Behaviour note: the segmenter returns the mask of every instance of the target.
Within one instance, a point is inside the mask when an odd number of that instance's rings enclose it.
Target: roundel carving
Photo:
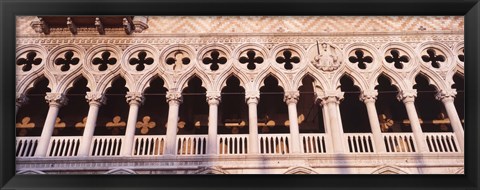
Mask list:
[[[180,50],[176,50],[171,52],[166,56],[165,62],[167,66],[167,69],[174,71],[182,71],[183,68],[188,66],[191,62],[190,56],[189,55],[186,51]]]
[[[324,71],[332,71],[336,70],[341,66],[342,62],[341,56],[341,52],[338,48],[326,43],[322,43],[320,44],[317,42],[316,46],[313,48],[311,48],[309,54],[311,58],[311,63],[318,69]]]

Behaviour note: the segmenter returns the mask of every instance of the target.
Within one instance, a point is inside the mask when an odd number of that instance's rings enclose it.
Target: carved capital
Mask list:
[[[28,102],[28,99],[25,94],[16,94],[16,106],[19,107],[20,107]]]
[[[221,96],[220,92],[216,91],[208,91],[206,95],[206,99],[209,105],[217,105],[219,104],[221,100]]]
[[[134,16],[133,19],[133,23],[135,27],[135,32],[137,33],[141,33],[143,30],[148,29],[148,16]]]
[[[99,93],[89,92],[87,92],[86,97],[85,95],[86,100],[89,104],[90,105],[95,105],[99,106],[106,103],[106,99],[104,95]]]
[[[143,95],[139,92],[127,92],[126,99],[127,103],[131,105],[133,104],[137,104],[138,105],[142,104],[144,99]]]
[[[405,90],[398,93],[397,98],[399,101],[403,101],[404,103],[413,102],[414,102],[415,98],[417,95],[417,93],[415,89],[410,89],[412,90]]]
[[[259,91],[247,91],[245,96],[247,104],[258,104],[260,98],[260,94]]]
[[[366,103],[371,102],[375,102],[377,98],[378,94],[379,93],[375,90],[371,90],[369,91],[362,91],[362,92],[359,97],[359,100],[364,102]]]
[[[455,97],[457,93],[456,90],[450,89],[452,90],[441,90],[437,93],[435,97],[436,99],[441,101],[445,103],[446,102],[453,102]]]
[[[299,91],[288,91],[290,92],[286,92],[284,96],[284,101],[288,104],[296,104],[298,102],[299,96]]]
[[[169,103],[174,103],[179,104],[183,102],[183,98],[181,94],[181,92],[175,91],[167,91],[166,96],[166,101]]]
[[[322,105],[323,106],[328,103],[335,102],[333,103],[339,104],[342,99],[343,101],[344,96],[344,92],[338,91],[322,91],[318,92],[315,92],[315,99],[317,103],[321,103]]]
[[[47,93],[45,97],[47,103],[51,106],[55,106],[60,107],[67,104],[68,100],[62,93],[53,93],[47,92]]]

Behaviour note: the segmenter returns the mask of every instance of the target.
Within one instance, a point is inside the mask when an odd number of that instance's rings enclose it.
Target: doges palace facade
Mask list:
[[[171,16],[71,16],[23,16],[17,18],[16,80],[16,169],[19,174],[301,174],[462,174],[464,169],[464,53],[463,17],[447,16],[423,17],[369,17],[315,16],[309,17],[213,16],[191,17]]]

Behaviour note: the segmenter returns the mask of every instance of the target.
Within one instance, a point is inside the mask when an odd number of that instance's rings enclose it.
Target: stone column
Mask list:
[[[292,153],[300,153],[300,148],[301,150],[300,143],[299,125],[298,123],[297,104],[299,97],[299,92],[297,91],[291,91],[285,93],[284,101],[285,101],[288,107],[289,120],[290,124],[289,129],[290,127],[291,144],[292,148],[291,146]]]
[[[383,139],[377,112],[375,105],[375,102],[377,98],[378,93],[375,89],[371,91],[365,92],[364,90],[360,96],[360,100],[364,102],[366,106],[368,114],[369,120],[370,125],[373,136],[374,145],[375,147],[375,151],[378,152],[382,153],[386,152],[386,148]]]
[[[172,91],[168,91],[166,97],[166,99],[169,104],[169,108],[167,124],[166,137],[165,150],[165,154],[172,155],[176,154],[175,153],[176,147],[176,134],[177,134],[179,107],[183,100],[182,97],[181,92]]]
[[[139,107],[143,103],[143,99],[144,99],[142,94],[138,92],[127,92],[126,99],[127,103],[130,105],[127,124],[125,134],[124,141],[122,144],[122,156],[131,156],[132,154],[133,146],[134,142],[135,132],[137,120]]]
[[[89,153],[94,132],[96,126],[96,122],[98,114],[99,108],[101,105],[105,104],[105,96],[99,93],[87,92],[86,96],[85,96],[87,101],[89,104],[89,109],[87,118],[82,138],[80,142],[80,144],[78,152],[78,156],[89,156]]]
[[[328,108],[326,104],[326,101],[322,101],[321,99],[317,99],[315,102],[318,104],[320,104],[322,108],[322,112],[324,125],[325,134],[326,152],[328,153],[332,153],[333,151],[333,145],[332,134],[331,130],[329,117]]]
[[[398,100],[402,101],[405,105],[410,122],[410,123],[415,140],[417,146],[415,147],[417,152],[428,152],[428,148],[426,144],[425,138],[423,134],[419,120],[414,103],[415,98],[417,94],[415,90],[409,90],[407,91],[403,91],[398,94],[397,97]]]
[[[249,114],[249,140],[248,144],[249,144],[248,150],[248,154],[257,154],[259,153],[259,149],[258,142],[259,141],[258,136],[258,122],[257,107],[259,100],[259,92],[257,91],[249,91],[251,92],[247,92],[246,99],[246,103],[248,104]]]
[[[454,100],[456,93],[455,89],[451,91],[441,91],[436,95],[436,99],[442,101],[446,109],[448,117],[454,133],[459,144],[460,149],[464,152],[464,131],[459,117],[454,104]]]
[[[218,146],[217,142],[218,114],[218,106],[220,102],[221,98],[220,92],[213,92],[209,91],[208,93],[207,91],[207,101],[209,105],[209,111],[208,132],[208,146],[207,148],[208,154],[217,154],[218,152],[217,148]]]
[[[28,99],[25,94],[17,94],[16,97],[16,104],[15,117],[17,113],[19,108],[23,105],[27,103],[28,101]]]
[[[331,132],[330,139],[332,139],[333,149],[333,153],[344,153],[344,147],[343,129],[341,125],[341,119],[338,112],[338,106],[343,98],[343,92],[335,91],[329,92],[323,92],[317,93],[317,98],[316,96],[317,101],[322,101],[323,109],[327,109],[326,110],[328,116],[328,120],[329,126]]]
[[[35,154],[36,157],[44,157],[47,155],[47,151],[54,128],[55,123],[57,118],[60,107],[67,104],[67,98],[61,93],[49,93],[47,92],[45,99],[49,105],[49,109],[46,120],[45,121],[40,139]]]

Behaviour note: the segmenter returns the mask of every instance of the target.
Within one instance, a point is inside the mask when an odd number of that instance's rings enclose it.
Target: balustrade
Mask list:
[[[260,134],[258,135],[259,139],[259,149],[261,154],[289,154],[290,152],[290,134]]]
[[[165,151],[165,136],[151,135],[142,135],[140,136],[135,136],[134,143],[134,149],[132,152],[133,156],[154,156],[163,155]]]
[[[79,146],[81,137],[79,136],[74,136],[72,137],[68,136],[64,137],[55,137],[55,136],[50,138],[50,142],[47,151],[47,157],[60,157],[77,156]]]
[[[17,137],[16,140],[16,157],[33,157],[37,148],[40,137]]]
[[[374,152],[373,139],[372,141],[373,137],[372,134],[368,133],[345,133],[344,136],[346,144],[345,145],[345,149],[350,153],[369,153]]]
[[[425,138],[430,152],[459,152],[459,148],[458,146],[459,144],[456,139],[454,133],[424,133]]]
[[[218,149],[218,153],[221,154],[232,155],[247,154],[248,152],[248,144],[249,138],[248,134],[244,135],[218,135],[217,137]]]
[[[386,147],[386,151],[389,152],[416,152],[416,146],[414,138],[412,133],[383,133],[383,139]]]
[[[175,147],[176,147],[177,155],[202,155],[206,154],[207,141],[208,135],[177,135],[177,143]]]
[[[300,134],[300,144],[302,152],[303,153],[326,153],[326,148],[325,135],[323,134]]]
[[[91,147],[91,156],[119,156],[122,146],[123,140],[124,142],[124,137],[122,136],[94,136],[93,139]]]

